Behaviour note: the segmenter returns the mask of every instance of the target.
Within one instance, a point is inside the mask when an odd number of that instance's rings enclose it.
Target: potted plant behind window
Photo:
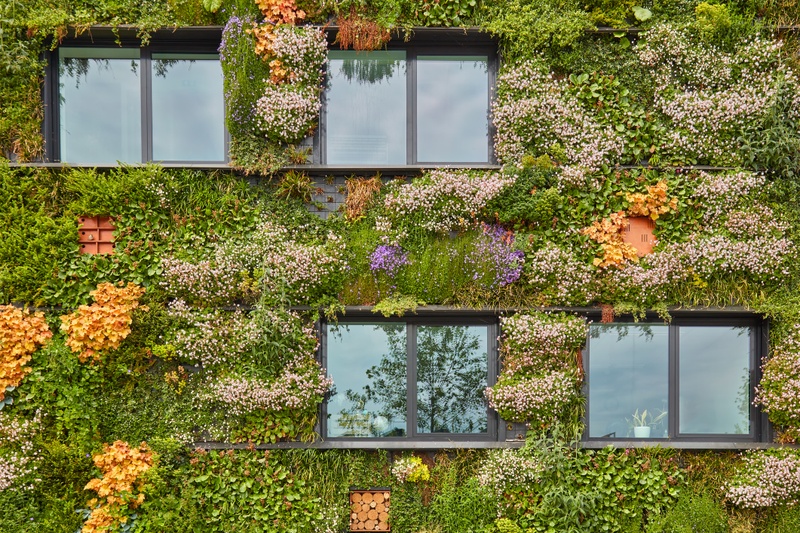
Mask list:
[[[633,428],[635,438],[650,438],[651,432],[651,427],[661,422],[666,417],[667,413],[666,411],[662,411],[659,415],[654,416],[645,409],[640,414],[638,409],[637,409],[629,422]]]

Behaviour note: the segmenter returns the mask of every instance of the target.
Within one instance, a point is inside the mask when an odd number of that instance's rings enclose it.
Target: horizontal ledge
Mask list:
[[[378,173],[389,175],[420,174],[427,170],[501,170],[504,166],[493,164],[443,164],[374,166],[324,165],[313,164],[307,165],[290,165],[276,170],[273,175],[291,171],[300,171],[315,175],[370,175]],[[53,169],[92,168],[101,170],[123,168],[139,168],[154,165],[168,169],[223,170],[240,173],[244,173],[245,169],[233,166],[229,163],[200,163],[160,162],[111,164],[50,162],[23,162],[9,161],[8,165],[13,168],[46,168]],[[743,167],[729,167],[702,165],[676,166],[652,166],[640,164],[615,164],[612,169],[647,169],[659,171],[687,171],[694,170],[714,172],[736,170],[754,171]],[[262,175],[267,178],[272,175]],[[250,175],[251,178],[259,175]]]
[[[490,449],[521,448],[526,444],[524,440],[487,441],[419,440],[376,440],[346,440],[307,442],[285,442],[260,444],[213,442],[195,442],[192,447],[207,450],[245,450],[249,449],[262,450],[307,449],[332,450],[336,449],[349,450],[434,450],[457,449]],[[594,440],[578,442],[578,447],[584,449],[601,449],[609,446],[620,449],[637,448],[654,448],[692,450],[748,450],[769,449],[783,447],[799,448],[800,446],[771,443],[733,441],[657,441],[635,440]]]
[[[629,448],[652,448],[694,450],[753,450],[786,447],[798,448],[797,444],[789,446],[783,444],[764,442],[740,441],[691,441],[669,440],[632,440],[611,439],[601,440],[581,441],[580,447],[586,449],[601,449],[609,446],[620,449]]]
[[[194,442],[193,447],[208,450],[248,449],[265,450],[288,449],[312,449],[329,450],[336,449],[359,450],[424,450],[520,448],[525,444],[523,440],[494,441],[454,440],[387,440],[369,439],[367,440],[346,440],[306,442],[285,442],[258,444],[213,442]]]
[[[156,166],[171,169],[215,170],[221,170],[236,171],[235,168],[226,163],[182,163],[160,162],[138,163],[108,164],[71,163],[53,162],[29,162],[25,163],[15,162],[10,162],[9,166],[13,168],[37,168],[60,169],[68,170],[73,168],[78,169],[85,169],[90,168],[102,170],[106,170],[124,168],[144,168],[150,166]]]
[[[519,313],[520,312],[564,312],[585,315],[600,315],[603,308],[598,306],[590,307],[559,307],[487,308],[456,307],[441,305],[429,305],[425,306],[418,306],[414,311],[406,314],[420,316],[445,314],[453,316],[464,315]],[[667,311],[674,317],[701,316],[742,316],[751,317],[758,314],[742,306],[716,307],[668,307]],[[358,317],[373,316],[383,316],[374,311],[374,306],[344,306],[343,317],[352,316]],[[318,311],[318,309],[307,306],[298,306],[291,308],[297,311]],[[651,319],[659,316],[657,312],[652,310],[645,310],[646,316]],[[620,314],[624,317],[629,315]]]
[[[601,307],[561,307],[481,308],[457,307],[442,305],[418,306],[415,311],[408,314],[419,316],[433,315],[466,316],[528,312],[564,312],[585,315],[599,315],[603,312]],[[721,308],[705,307],[690,308],[684,307],[668,307],[668,312],[675,317],[700,316],[742,316],[751,317],[759,314],[754,311],[741,306],[719,307]],[[340,316],[363,317],[382,317],[380,313],[374,311],[374,306],[344,306],[344,313]],[[69,312],[74,308],[58,306],[28,306],[23,303],[11,302],[7,304],[21,309],[26,308],[32,311],[51,312]],[[226,305],[228,306],[198,307],[193,309],[209,309],[225,311],[250,311],[255,310],[256,306],[246,305]],[[291,310],[299,312],[321,311],[323,310],[306,306],[292,306]],[[657,311],[645,310],[647,317],[658,317]],[[629,315],[621,314],[623,318]]]

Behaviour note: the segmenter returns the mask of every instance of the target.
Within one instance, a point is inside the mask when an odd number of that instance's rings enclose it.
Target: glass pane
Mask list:
[[[750,328],[746,327],[679,327],[679,397],[680,433],[709,434],[735,434],[746,435],[750,433]]]
[[[327,437],[385,437],[404,436],[406,432],[407,358],[405,323],[383,323],[379,324],[368,324],[328,325],[327,346],[327,369],[334,382],[334,387],[327,406]]]
[[[60,137],[60,156],[62,161],[71,163],[112,164],[118,162],[141,162],[141,106],[138,49],[69,48],[63,46],[59,51]]]
[[[484,326],[419,326],[417,337],[417,431],[421,433],[487,433],[487,408],[483,393],[487,385],[488,365],[487,348],[488,328]]]
[[[406,78],[405,51],[376,51],[372,52],[330,51],[329,56],[329,70],[328,89],[326,93],[326,139],[327,164],[381,165],[406,163]]]
[[[219,57],[215,54],[153,54],[152,56],[152,103],[153,159],[157,161],[225,161],[223,80]]]
[[[626,437],[653,438],[667,437],[668,379],[668,325],[629,324],[591,325],[587,374],[588,386],[589,431],[590,437],[622,438]],[[635,415],[642,417],[646,410],[647,414],[643,424],[634,420]]]
[[[417,157],[419,162],[488,163],[488,107],[489,103],[488,88],[488,60],[486,56],[465,57],[419,56],[417,64]]]

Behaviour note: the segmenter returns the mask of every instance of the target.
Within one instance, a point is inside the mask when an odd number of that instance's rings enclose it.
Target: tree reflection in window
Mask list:
[[[333,392],[328,407],[328,436],[355,436],[359,437],[404,436],[409,402],[413,398],[416,434],[445,433],[475,434],[487,432],[488,420],[483,390],[487,386],[488,366],[487,346],[488,326],[449,325],[445,326],[409,326],[410,333],[404,324],[352,325],[331,327],[328,345],[328,368],[340,392]],[[416,379],[408,383],[409,367]],[[377,347],[382,354],[378,360],[375,355]]]

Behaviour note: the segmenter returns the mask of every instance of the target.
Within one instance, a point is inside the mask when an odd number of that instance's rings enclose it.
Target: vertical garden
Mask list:
[[[648,532],[787,532],[800,530],[800,249],[800,42],[800,11],[795,0],[618,0],[143,0],[9,0],[0,11],[0,532],[339,532],[354,529],[407,533]],[[166,137],[156,136],[164,80],[180,74],[189,87],[214,67],[219,79],[219,157],[202,157],[210,105],[195,103]],[[109,100],[134,110],[123,119],[135,157],[79,160],[74,130],[103,121],[91,112]],[[360,123],[348,95],[378,90],[403,96]],[[628,401],[605,362],[664,388]],[[80,129],[89,154],[100,153],[110,139]],[[79,113],[70,105],[90,88],[98,95]],[[425,77],[445,74],[449,82],[434,87]],[[112,74],[136,82],[103,86]],[[630,239],[635,218],[647,235]],[[730,400],[718,408],[714,392]]]

